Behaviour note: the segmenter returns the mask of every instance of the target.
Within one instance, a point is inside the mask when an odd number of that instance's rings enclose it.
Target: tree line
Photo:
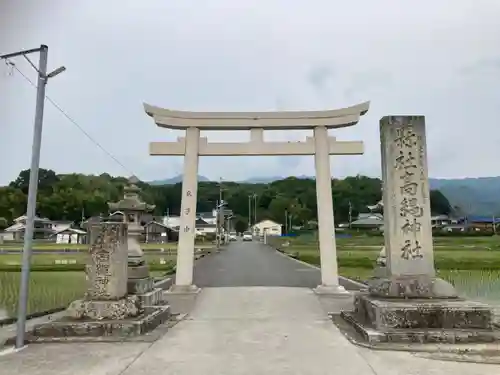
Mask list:
[[[249,195],[256,195],[257,220],[270,219],[280,223],[285,223],[285,211],[290,216],[292,225],[307,227],[316,220],[317,212],[315,181],[310,179],[289,178],[269,183],[254,184],[230,182],[223,182],[221,187],[219,182],[199,182],[197,212],[209,212],[215,207],[219,197],[220,188],[222,188],[223,199],[234,213],[236,227],[246,228],[250,209],[252,210],[252,221],[254,216],[254,201],[249,208]],[[78,223],[84,217],[108,213],[107,202],[120,200],[123,195],[123,188],[129,180],[124,177],[113,177],[108,174],[95,175],[71,174],[57,174],[54,170],[40,169],[37,205],[37,215],[54,220],[70,220]],[[358,175],[341,179],[332,179],[332,192],[336,223],[347,222],[350,214],[353,219],[361,212],[368,212],[367,206],[376,204],[381,198],[381,179]],[[0,228],[8,225],[17,217],[25,214],[29,181],[29,170],[23,170],[16,179],[7,186],[0,188]],[[156,206],[154,215],[179,214],[181,202],[181,184],[154,186],[140,181],[142,199]],[[451,210],[450,204],[445,196],[436,189],[430,192],[431,209],[434,214],[449,214]]]

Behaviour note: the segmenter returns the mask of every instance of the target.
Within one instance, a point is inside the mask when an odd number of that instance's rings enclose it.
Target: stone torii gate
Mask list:
[[[150,142],[150,155],[163,156],[184,156],[184,167],[182,187],[181,218],[177,256],[176,281],[172,288],[172,292],[195,292],[199,290],[193,283],[196,208],[198,180],[197,182],[199,156],[211,156],[298,155],[314,155],[315,161],[317,207],[322,284],[315,289],[319,293],[346,293],[345,289],[339,285],[336,249],[329,155],[360,155],[364,153],[363,143],[359,141],[337,141],[335,137],[328,136],[328,129],[352,126],[369,110],[369,101],[347,108],[322,111],[245,112],[194,112],[171,110],[144,104],[145,111],[159,127],[186,130],[185,137],[179,137],[175,142]],[[250,130],[250,141],[237,143],[208,142],[207,137],[200,137],[201,130]],[[313,129],[313,137],[307,137],[306,141],[294,142],[265,142],[263,138],[263,130],[305,130]]]

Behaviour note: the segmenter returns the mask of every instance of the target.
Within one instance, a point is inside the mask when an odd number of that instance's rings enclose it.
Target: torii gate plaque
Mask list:
[[[369,109],[369,101],[350,107],[336,110],[318,111],[252,112],[193,112],[170,110],[144,104],[145,112],[153,118],[158,126],[168,128],[186,130],[186,135],[173,142],[150,142],[150,155],[171,156],[184,155],[184,170],[182,186],[181,219],[177,257],[176,280],[172,291],[197,291],[198,289],[193,283],[193,274],[198,166],[199,156],[258,155],[314,155],[315,159],[316,185],[320,255],[321,263],[321,283],[315,291],[322,293],[346,293],[345,289],[339,285],[336,249],[329,155],[362,155],[364,150],[362,141],[337,141],[335,137],[328,136],[328,129],[355,125]],[[206,137],[200,138],[200,130],[250,130],[250,142],[231,143],[209,142]],[[313,137],[307,137],[306,142],[264,142],[263,130],[288,130],[313,129]]]

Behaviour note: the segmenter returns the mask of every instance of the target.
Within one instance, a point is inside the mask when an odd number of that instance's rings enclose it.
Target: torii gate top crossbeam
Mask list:
[[[335,110],[315,111],[288,111],[266,112],[195,112],[171,110],[153,106],[144,103],[144,109],[149,116],[153,117],[157,125],[161,127],[176,129],[186,129],[190,127],[196,127],[202,130],[248,130],[254,128],[281,130],[290,129],[309,129],[318,126],[324,126],[328,128],[336,128],[352,126],[358,122],[360,117],[368,111],[370,102],[365,102],[349,107]]]

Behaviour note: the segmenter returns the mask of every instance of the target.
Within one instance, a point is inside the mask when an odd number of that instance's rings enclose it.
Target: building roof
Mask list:
[[[214,213],[215,212],[201,212],[197,214],[197,216],[203,219],[204,218],[214,218],[216,217]]]
[[[383,226],[384,224],[383,220],[381,220],[378,218],[363,218],[365,219],[360,219],[352,222],[351,225],[352,226]]]
[[[472,223],[493,223],[493,219],[494,220],[495,224],[500,223],[500,217],[479,216],[472,215],[469,215],[459,219],[460,221]]]
[[[23,215],[19,217],[15,219],[14,220],[15,223],[25,221],[27,220],[27,215]],[[35,216],[35,221],[40,222],[50,222],[52,221],[46,218],[41,218],[37,216]]]
[[[375,219],[383,221],[383,215],[379,213],[359,213],[358,216],[357,220],[368,219]]]
[[[175,228],[180,226],[181,220],[180,216],[168,216],[163,218],[163,224],[171,228]]]
[[[201,218],[197,218],[195,224],[195,226],[199,228],[206,227],[214,227],[217,225],[215,224],[209,223],[204,220]]]
[[[21,222],[16,222],[16,223],[8,227],[3,231],[8,232],[15,232],[20,231],[25,229],[25,224]]]
[[[178,231],[177,228],[179,227],[172,227],[157,221],[154,221],[154,220],[145,224],[145,226],[156,225],[160,226],[166,229],[166,230],[177,231]]]
[[[269,219],[264,219],[266,220],[262,220],[252,226],[253,227],[259,226],[264,223],[274,225],[280,226],[283,224],[281,224]]]
[[[21,222],[18,222],[9,227],[4,230],[6,232],[21,232],[25,230],[26,226],[25,224]],[[48,228],[36,228],[35,226],[34,230],[35,232],[40,233],[44,232],[49,233],[54,233],[54,231],[52,229]]]
[[[54,235],[61,234],[71,233],[72,234],[78,234],[82,235],[87,234],[87,232],[80,229],[74,228],[66,228],[55,232]]]
[[[431,220],[453,220],[447,215],[433,215],[435,216],[431,216]]]

